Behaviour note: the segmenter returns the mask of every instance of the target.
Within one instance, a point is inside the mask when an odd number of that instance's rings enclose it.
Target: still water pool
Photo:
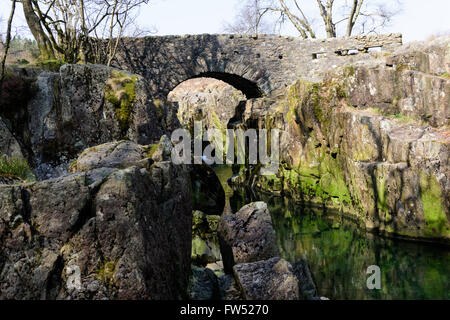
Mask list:
[[[244,205],[253,201],[264,201],[268,204],[272,217],[282,258],[294,263],[298,258],[307,258],[320,294],[331,299],[450,299],[450,248],[429,244],[387,239],[360,231],[353,222],[344,219],[337,213],[294,202],[289,199],[241,191],[233,193],[227,190],[230,200],[231,211],[235,212]],[[378,265],[381,270],[381,290],[368,290],[366,283],[368,276],[366,272],[370,265]],[[231,169],[224,167],[215,169],[221,180],[231,175]]]

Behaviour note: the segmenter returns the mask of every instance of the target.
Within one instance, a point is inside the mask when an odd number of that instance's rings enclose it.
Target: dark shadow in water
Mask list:
[[[288,199],[242,191],[235,191],[230,201],[232,211],[236,212],[243,205],[253,201],[264,201],[268,204],[272,217],[282,257],[291,262],[295,262],[300,256],[308,260],[320,294],[331,299],[450,299],[450,249],[433,245],[381,238],[361,231],[356,227],[355,223],[342,218],[339,213],[296,203]],[[378,265],[381,269],[382,290],[368,290],[366,284],[368,276],[365,271],[372,265]]]

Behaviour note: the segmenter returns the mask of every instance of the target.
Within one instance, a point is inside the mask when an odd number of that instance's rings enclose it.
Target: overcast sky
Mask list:
[[[148,29],[154,27],[158,35],[181,34],[222,33],[225,21],[231,22],[238,11],[239,5],[244,0],[151,0],[150,5],[143,7],[139,19],[138,24]],[[436,34],[450,33],[450,0],[403,0],[403,11],[394,20],[391,26],[384,31],[389,32],[403,32],[404,41],[422,40]],[[4,19],[8,17],[10,0],[0,0],[0,16]],[[19,14],[16,19],[16,25],[26,25],[21,13],[21,5],[18,4]],[[288,28],[283,32],[292,35],[296,35],[295,30]],[[311,2],[316,0],[303,0],[303,2]]]

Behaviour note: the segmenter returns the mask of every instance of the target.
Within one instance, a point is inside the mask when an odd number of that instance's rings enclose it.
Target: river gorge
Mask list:
[[[0,299],[124,299],[261,300],[450,299],[450,195],[449,164],[450,128],[450,37],[403,45],[399,34],[319,40],[302,40],[291,37],[230,35],[173,36],[127,39],[122,43],[112,67],[87,64],[64,64],[55,70],[11,67],[8,71],[0,101]],[[200,150],[213,143],[216,157],[222,150],[239,159],[239,152],[218,142],[231,130],[279,131],[277,168],[273,173],[261,174],[266,167],[246,153],[242,163],[219,165],[189,149],[188,163],[175,163],[181,141],[173,136],[179,129],[195,135],[195,123],[200,123],[204,131],[215,128],[220,138],[206,135]],[[372,265],[380,270],[380,287],[368,288],[369,269]],[[244,151],[262,149],[251,140],[243,140]]]

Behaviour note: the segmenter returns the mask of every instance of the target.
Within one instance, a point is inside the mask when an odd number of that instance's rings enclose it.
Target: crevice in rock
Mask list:
[[[21,191],[21,198],[23,205],[23,220],[31,225],[31,216],[32,210],[30,202],[30,194],[28,191],[28,190],[22,188]]]
[[[61,288],[63,282],[62,279],[62,274],[64,267],[64,262],[62,257],[58,256],[48,277],[46,283],[46,287],[42,298],[45,300],[55,300],[57,297]]]
[[[235,113],[233,117],[228,121],[227,128],[229,129],[233,129],[239,126],[243,121],[243,117],[246,107],[246,105],[247,101],[240,101],[238,105],[237,105],[235,109]]]

